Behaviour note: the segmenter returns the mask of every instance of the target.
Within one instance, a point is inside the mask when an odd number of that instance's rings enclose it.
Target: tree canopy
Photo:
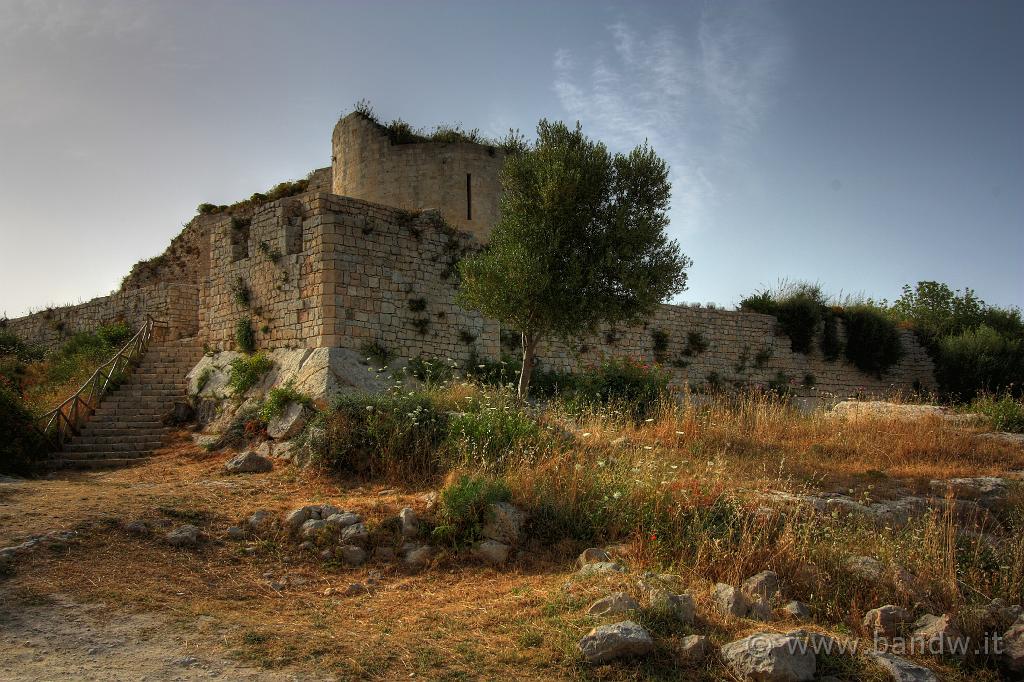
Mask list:
[[[611,154],[603,143],[586,138],[580,127],[542,120],[538,125],[536,141],[508,157],[502,172],[501,217],[485,250],[460,264],[462,283],[460,302],[523,333],[523,364],[518,392],[525,397],[538,341],[546,337],[570,339],[595,329],[601,323],[629,323],[651,313],[657,304],[684,290],[691,261],[666,234],[671,187],[666,163],[646,143],[625,154]]]

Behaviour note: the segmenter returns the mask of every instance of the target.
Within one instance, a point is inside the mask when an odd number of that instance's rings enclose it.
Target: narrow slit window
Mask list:
[[[472,220],[472,202],[471,179],[471,174],[467,174],[466,179],[466,186],[467,208],[467,220]]]

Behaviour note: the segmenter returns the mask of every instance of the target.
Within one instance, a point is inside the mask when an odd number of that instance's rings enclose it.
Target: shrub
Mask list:
[[[1024,379],[1024,347],[1020,340],[1004,336],[985,324],[975,329],[965,331],[957,335],[943,337],[938,342],[936,360],[936,377],[940,385],[949,396],[966,401],[973,399],[979,392],[1000,393],[1010,391],[1016,396],[1020,396]]]
[[[1024,402],[1019,398],[1015,398],[1007,392],[999,396],[985,394],[975,399],[970,406],[970,410],[987,416],[995,430],[1019,433],[1024,433]]]
[[[246,283],[242,277],[238,277],[231,287],[232,297],[233,301],[239,306],[244,308],[249,307],[251,300],[251,293]],[[265,242],[260,243],[265,245]]]
[[[360,353],[365,357],[367,361],[373,361],[382,367],[387,365],[394,357],[393,353],[387,348],[377,341],[365,342],[360,346]]]
[[[417,379],[431,386],[443,384],[451,380],[454,375],[454,369],[449,362],[436,358],[427,358],[421,355],[409,360],[407,367],[410,374]]]
[[[842,353],[843,349],[843,345],[839,337],[838,326],[838,320],[839,312],[829,308],[824,310],[822,321],[822,333],[820,343],[820,347],[823,357],[829,361],[834,361],[838,359]]]
[[[898,330],[892,319],[882,311],[874,307],[862,305],[847,310],[845,314],[846,332],[845,354],[848,360],[863,372],[880,376],[898,362],[904,353]]]
[[[36,430],[32,413],[22,398],[12,385],[0,377],[0,472],[21,474],[28,473],[41,456],[45,453],[44,441]]]
[[[504,482],[480,476],[461,475],[458,479],[444,487],[440,492],[437,518],[438,523],[433,532],[434,538],[441,542],[446,542],[458,547],[468,545],[482,538],[483,527],[490,520],[491,504],[508,501],[511,497],[510,490]]]
[[[312,399],[295,389],[293,383],[289,381],[285,385],[271,389],[267,394],[259,411],[259,417],[262,421],[267,422],[282,414],[289,403],[300,403],[312,407]]]
[[[652,349],[655,359],[662,363],[668,348],[669,341],[669,337],[668,333],[660,329],[655,329],[651,331],[652,345]]]
[[[613,358],[573,377],[572,384],[566,396],[565,401],[570,410],[577,413],[599,406],[618,410],[635,419],[643,419],[653,412],[657,404],[667,391],[669,376],[667,372],[626,358]]]
[[[228,383],[235,395],[242,395],[255,385],[263,376],[273,368],[273,361],[261,352],[254,355],[238,357],[231,362]]]
[[[426,310],[427,306],[427,300],[421,296],[417,298],[412,298],[408,300],[408,306],[410,311],[415,312],[422,312]]]
[[[756,293],[741,300],[740,309],[746,311],[776,316],[778,305],[771,291],[767,289]]]
[[[819,325],[822,319],[822,305],[819,299],[805,292],[798,292],[780,301],[776,315],[780,328],[789,337],[792,351],[804,354],[810,353],[813,346],[813,341]]]
[[[255,334],[252,328],[250,317],[243,317],[236,322],[235,337],[236,343],[240,351],[247,353],[252,353],[255,349],[256,344],[255,339]]]

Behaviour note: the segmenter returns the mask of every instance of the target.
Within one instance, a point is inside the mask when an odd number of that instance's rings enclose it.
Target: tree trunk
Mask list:
[[[528,334],[524,332],[522,335],[523,355],[523,362],[518,387],[518,397],[523,400],[527,397],[532,374],[536,347],[539,339],[533,334]]]

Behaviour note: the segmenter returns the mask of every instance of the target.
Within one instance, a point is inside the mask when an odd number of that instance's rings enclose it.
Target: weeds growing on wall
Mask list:
[[[245,280],[241,277],[237,277],[235,281],[231,286],[232,299],[238,307],[249,308],[251,301],[251,292]]]
[[[846,332],[845,355],[848,360],[863,372],[880,377],[900,360],[904,353],[898,330],[893,320],[883,311],[875,307],[866,305],[858,305],[844,311]]]
[[[245,353],[251,353],[255,351],[256,344],[255,337],[255,333],[252,327],[252,322],[250,317],[243,317],[236,322],[235,333],[235,339],[238,349]]]
[[[259,417],[266,423],[281,415],[289,403],[299,403],[312,408],[313,402],[310,397],[294,388],[294,384],[290,381],[284,385],[273,388],[268,392],[259,410]]]
[[[367,362],[373,362],[379,366],[383,367],[388,365],[395,356],[393,352],[377,341],[367,341],[360,345],[360,352],[365,358]]]
[[[273,368],[273,361],[261,351],[253,355],[235,358],[230,364],[228,385],[232,388],[234,395],[241,396],[260,381],[263,376]]]
[[[441,385],[451,380],[454,376],[455,368],[451,362],[440,358],[431,358],[421,355],[410,359],[407,365],[407,372],[416,379],[431,386]]]

